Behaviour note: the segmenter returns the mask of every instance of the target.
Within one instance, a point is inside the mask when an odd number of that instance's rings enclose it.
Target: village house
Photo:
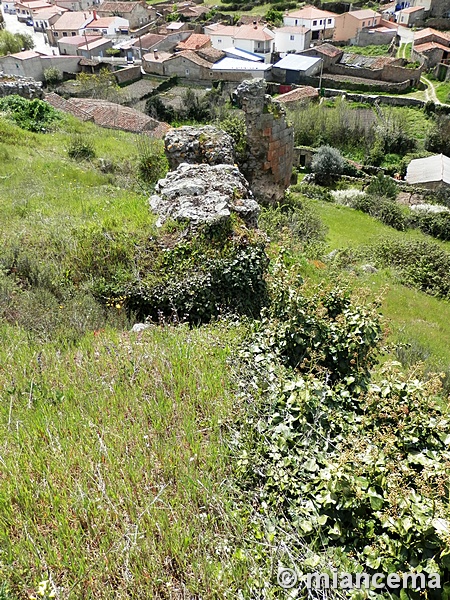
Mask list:
[[[76,73],[80,71],[79,62],[81,57],[75,56],[49,56],[31,50],[0,57],[0,71],[7,75],[16,75],[24,77],[30,77],[38,81],[45,81],[44,73],[48,68],[55,67],[62,73]]]
[[[218,24],[213,24],[204,28],[204,33],[210,37],[213,47],[222,50],[231,47],[235,47],[258,55],[264,58],[265,62],[269,62],[270,55],[273,50],[274,33],[265,25],[254,22],[252,25],[229,26]]]
[[[335,30],[333,36],[333,41],[347,41],[351,43],[356,39],[358,32],[379,26],[381,21],[381,15],[378,13],[370,9],[364,9],[362,10],[350,11],[337,16],[335,19]]]
[[[209,36],[202,34],[197,34],[195,33],[190,35],[187,39],[178,43],[175,49],[176,51],[191,50],[197,50],[203,48],[212,46],[211,40]]]
[[[188,39],[191,34],[191,31],[183,31],[166,35],[156,34],[150,33],[131,41],[129,48],[134,58],[140,59],[144,54],[152,52],[154,50],[172,53],[177,45],[182,41]]]
[[[45,32],[50,26],[51,20],[52,18],[54,23],[64,12],[67,12],[67,9],[53,5],[49,8],[45,8],[34,10],[33,8],[32,14],[33,24],[34,30],[40,32]]]
[[[429,69],[450,58],[450,34],[429,28],[427,28],[415,33],[412,57],[415,60],[423,61],[425,68]]]
[[[301,54],[307,56],[318,57],[322,59],[322,64],[324,70],[328,69],[331,65],[337,63],[343,54],[343,50],[334,46],[329,43],[324,43],[319,45],[312,48],[305,49]]]
[[[97,6],[100,2],[100,0],[51,0],[52,3],[56,5],[67,9],[74,12],[83,11],[87,11]]]
[[[120,2],[110,1],[106,1],[98,6],[97,13],[100,18],[106,17],[117,16],[124,18],[128,21],[130,29],[133,30],[138,29],[144,25],[149,23],[155,20],[157,15],[156,9],[148,5],[144,0],[137,2],[132,2],[124,1]]]
[[[445,32],[440,31],[430,28],[425,28],[414,33],[414,47],[430,42],[434,42],[440,44],[444,46],[450,46],[450,34]]]
[[[194,22],[201,18],[210,11],[210,7],[191,3],[182,3],[177,5],[177,13],[179,14],[183,21]]]
[[[212,78],[211,63],[197,54],[197,53],[191,50],[186,50],[173,55],[164,61],[164,74],[169,77],[176,76],[187,79],[200,81],[204,81]]]
[[[111,40],[98,35],[79,35],[81,36],[67,37],[58,41],[58,47],[61,55],[77,55],[87,58],[98,57],[102,57],[106,55],[106,50],[112,47],[112,42]]]
[[[84,27],[86,34],[97,34],[105,36],[116,36],[122,34],[128,34],[129,28],[129,22],[124,18],[117,16],[97,18],[96,12],[94,10],[94,19],[89,24]]]
[[[166,75],[165,74],[165,61],[173,56],[173,53],[169,52],[159,51],[156,49],[152,51],[142,55],[142,68],[145,73],[150,74],[162,76]]]
[[[13,0],[3,0],[2,4],[3,12],[6,14],[15,14],[16,11],[15,6],[15,1]]]
[[[295,27],[302,26],[310,30],[312,40],[331,38],[334,31],[336,14],[329,11],[321,10],[313,6],[305,6],[304,8],[285,14],[283,18],[284,25],[287,27]]]
[[[397,14],[397,23],[404,26],[412,27],[416,22],[420,21],[424,18],[425,8],[422,6],[415,7],[410,7],[400,10]]]
[[[273,31],[275,37],[274,44],[276,53],[277,52],[282,56],[289,52],[298,52],[310,47],[312,31],[304,26],[284,26],[286,27],[275,28]]]
[[[320,72],[322,65],[322,59],[318,57],[312,57],[301,54],[289,54],[274,64],[272,68],[272,77],[275,82],[286,84],[296,84],[301,83],[302,78],[316,75]]]
[[[44,0],[16,0],[15,5],[15,13],[19,22],[25,22],[32,19],[32,11],[40,9],[47,9],[53,6]]]
[[[55,22],[55,17],[49,19],[50,28],[46,31],[50,45],[56,46],[59,40],[65,37],[74,37],[79,35],[90,22],[94,20],[94,12],[82,11],[80,12],[66,12],[60,16],[59,15]]]

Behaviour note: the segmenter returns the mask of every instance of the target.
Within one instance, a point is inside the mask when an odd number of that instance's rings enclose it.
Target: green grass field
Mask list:
[[[353,286],[362,286],[371,291],[370,296],[374,298],[380,294],[382,298],[381,312],[387,320],[387,329],[390,341],[395,343],[408,341],[421,346],[430,365],[436,365],[446,370],[450,368],[450,303],[430,296],[422,292],[406,287],[398,282],[395,272],[386,269],[374,274],[354,274]],[[417,231],[399,232],[384,225],[375,219],[361,212],[343,206],[322,202],[313,202],[321,218],[328,227],[327,244],[330,250],[349,248],[356,248],[374,243],[381,237],[420,239],[427,237]],[[450,243],[439,242],[445,249],[450,249]]]

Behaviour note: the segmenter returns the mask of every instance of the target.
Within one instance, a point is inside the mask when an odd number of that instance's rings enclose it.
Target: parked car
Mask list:
[[[33,24],[34,24],[32,19],[30,18],[28,19],[27,19],[25,23],[26,23],[27,26],[33,26]]]

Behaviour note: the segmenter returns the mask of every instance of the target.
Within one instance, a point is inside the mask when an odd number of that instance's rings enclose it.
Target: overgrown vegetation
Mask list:
[[[262,209],[259,231],[250,229],[238,218],[190,231],[185,223],[169,222],[157,229],[147,203],[153,183],[166,172],[162,144],[61,116],[50,134],[33,133],[0,116],[0,357],[1,465],[6,477],[0,477],[0,597],[7,599],[42,597],[109,599],[179,597],[269,599],[287,596],[276,580],[279,566],[306,572],[422,572],[439,574],[446,585],[449,565],[448,499],[449,453],[448,378],[434,374],[439,366],[450,375],[449,335],[450,247],[398,226],[405,212],[395,204],[396,183],[381,175],[362,191],[334,190],[303,183],[293,187],[280,205]],[[244,125],[237,112],[216,116],[245,154]],[[379,140],[396,129],[387,116],[375,118],[371,132]],[[421,215],[416,228],[444,228],[446,217]],[[411,589],[389,591],[393,597],[415,600],[418,594]],[[340,194],[342,203],[365,209],[379,220],[332,201]],[[135,320],[147,321],[140,331],[129,332]],[[383,593],[372,590],[365,597],[381,598]],[[395,356],[409,371],[389,362]],[[402,135],[388,143],[404,144]]]
[[[30,101],[17,95],[11,95],[0,99],[0,112],[3,112],[23,129],[33,132],[45,132],[49,130],[59,118],[59,113],[45,101],[35,99]]]

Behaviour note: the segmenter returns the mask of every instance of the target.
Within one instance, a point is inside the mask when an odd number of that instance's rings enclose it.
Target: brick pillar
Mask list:
[[[290,184],[293,163],[294,149],[294,142],[293,129],[287,125],[284,107],[269,96],[265,94],[266,84],[263,79],[243,81],[235,90],[235,97],[238,103],[245,113],[247,133],[247,160],[242,166],[242,170],[248,181],[257,200],[263,204],[271,204],[281,200],[286,189]]]

